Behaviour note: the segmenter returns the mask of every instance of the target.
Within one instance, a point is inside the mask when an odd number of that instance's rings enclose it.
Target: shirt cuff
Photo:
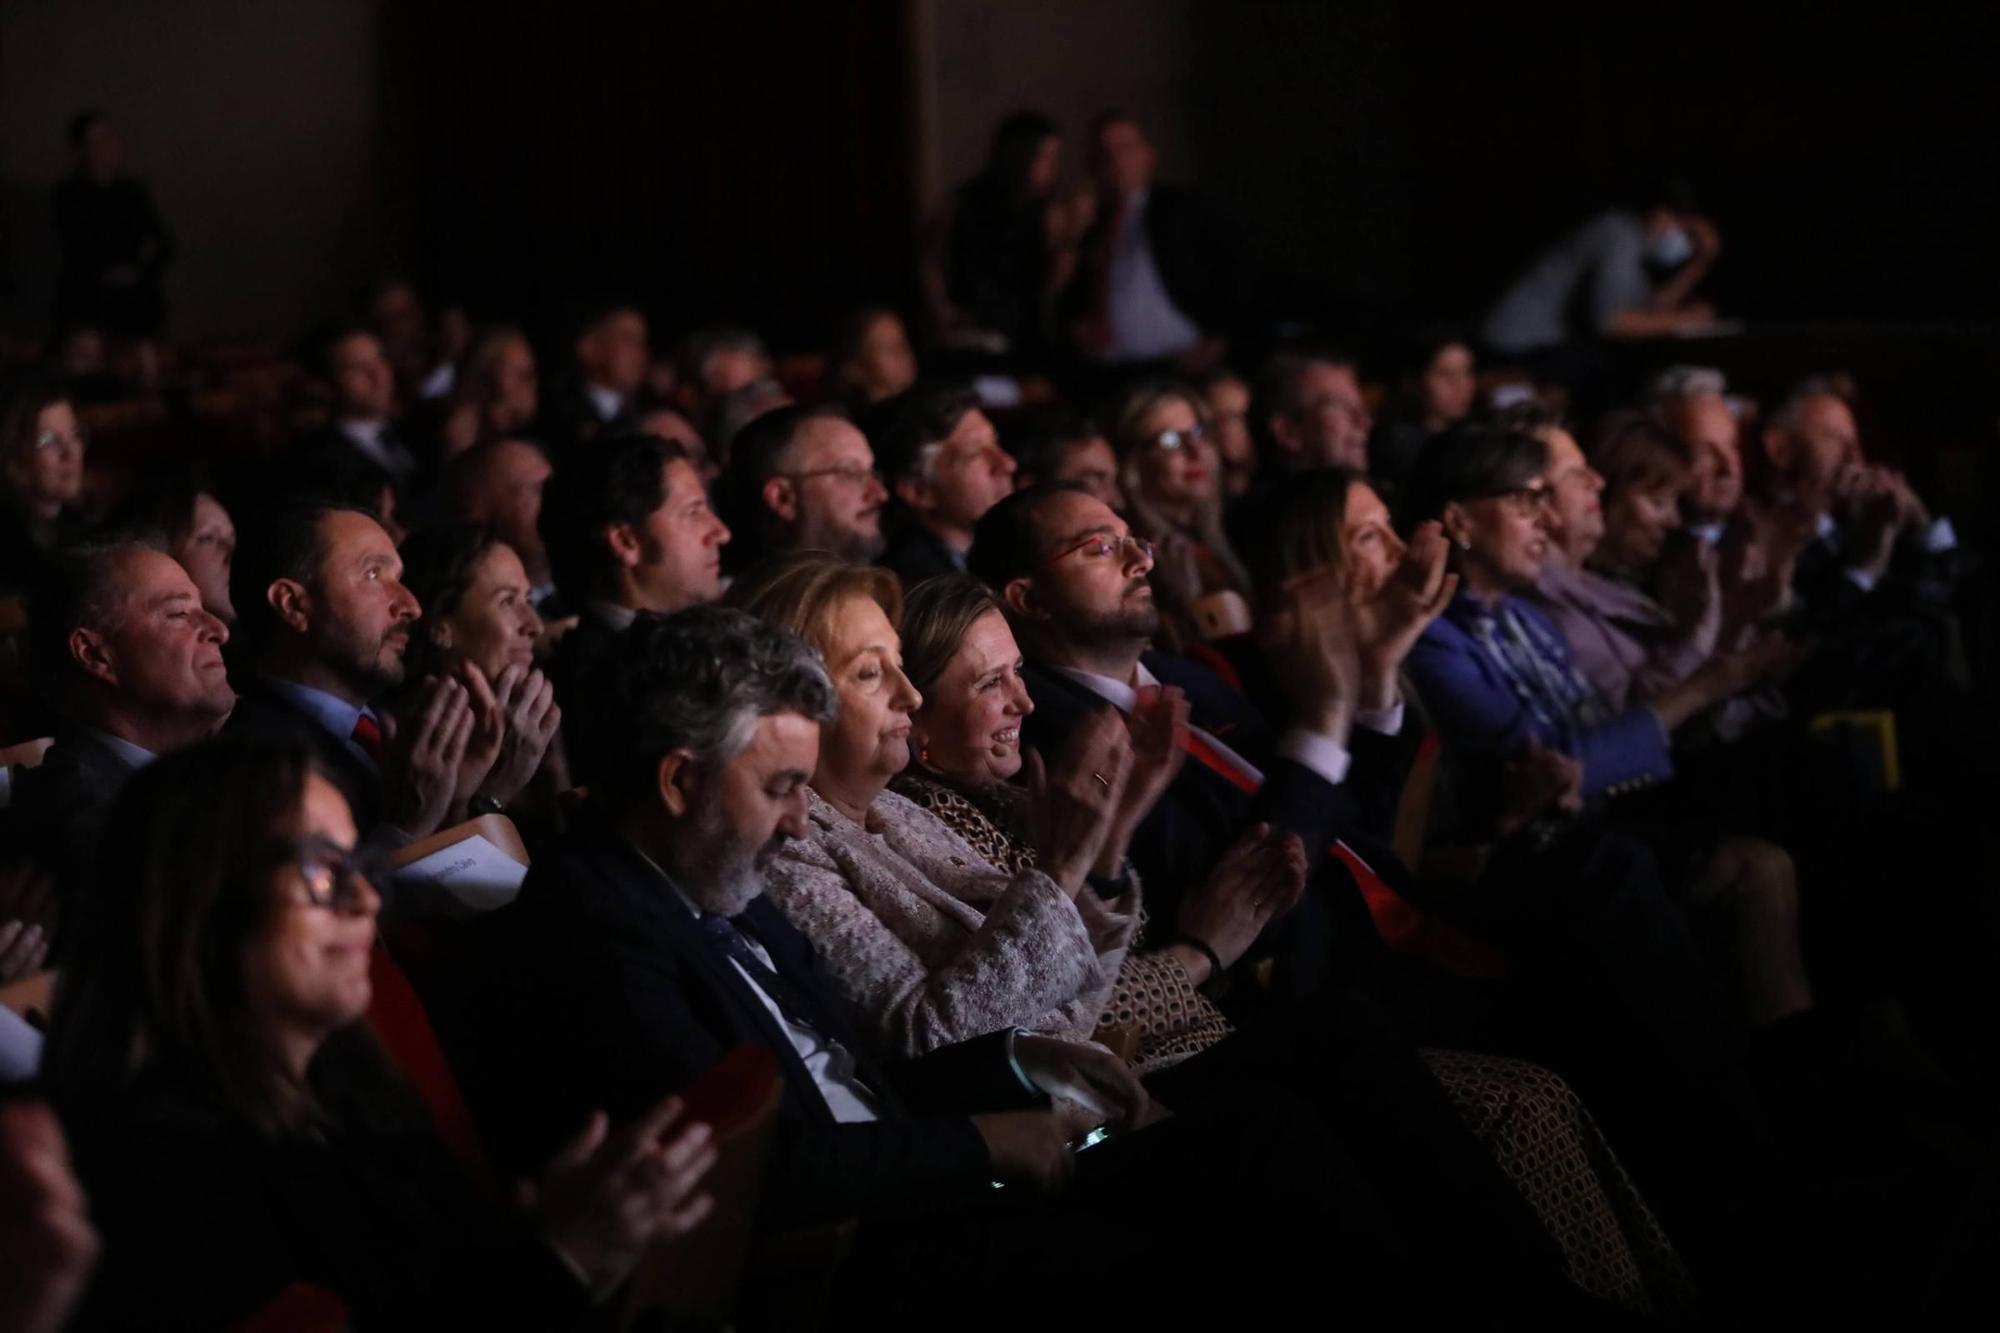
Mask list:
[[[1016,1043],[1018,1038],[1024,1035],[1029,1035],[1027,1029],[1016,1027],[1007,1033],[1005,1041],[1005,1050],[1009,1067],[1025,1092],[1037,1096],[1044,1095],[1042,1090],[1028,1074],[1019,1061],[1016,1052]]]
[[[1345,746],[1322,734],[1296,727],[1283,733],[1276,746],[1276,754],[1291,759],[1310,769],[1331,784],[1338,785],[1345,781],[1352,759]]]
[[[1380,735],[1393,737],[1399,735],[1403,726],[1405,711],[1404,702],[1399,698],[1396,703],[1386,709],[1357,711],[1354,716],[1354,723]]]
[[[1956,549],[1958,542],[1952,523],[1948,516],[1939,516],[1926,531],[1923,538],[1923,547],[1928,554],[1939,554]]]

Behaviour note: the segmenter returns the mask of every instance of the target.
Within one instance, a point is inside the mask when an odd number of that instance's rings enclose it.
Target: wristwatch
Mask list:
[[[474,794],[467,802],[468,814],[475,817],[491,814],[504,814],[505,807],[500,802],[484,792]]]

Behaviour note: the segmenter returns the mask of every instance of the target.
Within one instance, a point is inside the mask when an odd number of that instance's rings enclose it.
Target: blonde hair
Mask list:
[[[895,573],[879,566],[850,564],[824,551],[807,550],[776,557],[752,567],[734,582],[723,601],[769,624],[789,631],[823,654],[827,646],[828,628],[840,606],[854,597],[868,597],[881,607],[893,627],[902,623],[903,590]]]
[[[1136,534],[1159,542],[1176,527],[1148,498],[1141,483],[1141,462],[1152,438],[1144,423],[1161,404],[1177,399],[1186,403],[1204,429],[1212,426],[1212,414],[1199,392],[1177,380],[1155,379],[1139,383],[1122,398],[1112,423],[1111,438],[1119,457],[1121,485],[1127,500],[1131,525]],[[1219,482],[1213,493],[1199,503],[1192,516],[1193,535],[1205,546],[1234,590],[1247,595],[1251,586],[1245,567],[1226,536],[1222,521],[1222,496]]]

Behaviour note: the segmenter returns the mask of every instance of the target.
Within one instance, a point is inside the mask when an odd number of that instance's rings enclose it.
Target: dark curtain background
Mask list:
[[[820,342],[829,313],[862,299],[908,297],[912,229],[910,57],[903,6],[896,0],[735,0],[731,3],[496,3],[492,0],[434,0],[386,7],[382,90],[390,168],[418,212],[418,276],[440,294],[466,301],[475,315],[559,319],[579,296],[636,297],[667,335],[715,319],[747,322],[783,346]]]
[[[1726,309],[1758,320],[1991,320],[2000,309],[2000,78],[2000,7],[1968,4],[1832,7],[1779,0],[1767,4],[1525,7],[1240,0],[1197,7],[1199,82],[1215,107],[1200,149],[1216,192],[1236,203],[1287,277],[1292,300],[1338,303],[1362,315],[1473,315],[1533,252],[1644,175],[1685,174],[1721,227],[1727,251],[1713,281]]]

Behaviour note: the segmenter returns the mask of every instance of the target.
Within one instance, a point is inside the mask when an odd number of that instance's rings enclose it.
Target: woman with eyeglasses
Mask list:
[[[415,1095],[389,1067],[366,1024],[379,900],[345,799],[313,766],[305,746],[221,740],[163,758],[132,779],[115,809],[98,891],[56,997],[43,1065],[50,1096],[63,1118],[105,1251],[75,1329],[232,1327],[300,1283],[337,1297],[354,1328],[471,1326],[565,1328],[592,1321],[649,1245],[690,1230],[709,1208],[698,1183],[715,1158],[706,1127],[683,1124],[672,1100],[613,1134],[596,1115],[522,1196],[533,1201],[516,1213],[487,1198],[452,1162]]]
[[[1128,499],[1133,532],[1157,547],[1153,576],[1163,615],[1163,646],[1179,650],[1205,640],[1226,638],[1249,630],[1250,579],[1222,528],[1222,466],[1209,410],[1197,391],[1172,380],[1151,380],[1128,391],[1113,416],[1110,437],[1120,460],[1121,485]]]
[[[79,534],[83,526],[76,507],[82,492],[87,438],[65,390],[53,380],[33,379],[17,387],[0,410],[0,496],[4,496],[0,525],[0,591],[17,591],[32,584],[44,553]]]
[[[1577,669],[1570,646],[1549,618],[1530,601],[1550,554],[1549,524],[1555,497],[1547,478],[1547,445],[1532,435],[1493,426],[1449,431],[1424,446],[1410,475],[1403,522],[1441,521],[1461,583],[1452,604],[1424,632],[1406,665],[1447,746],[1465,755],[1512,761],[1534,744],[1573,756],[1582,766],[1580,795],[1588,803],[1672,778],[1671,735],[1682,723],[1735,691],[1730,681],[1701,677],[1624,708],[1613,707]]]
[[[813,945],[878,1042],[904,1058],[1005,1029],[1085,1038],[1101,1023],[1130,1024],[1139,1031],[1138,1068],[1166,1104],[1188,1111],[1260,1096],[1299,1097],[1363,1155],[1376,1190],[1447,1266],[1478,1263],[1498,1305],[1546,1297],[1553,1253],[1546,1233],[1477,1142],[1416,1052],[1387,1034],[1369,1005],[1335,991],[1239,1032],[1199,990],[1248,950],[1264,925],[1290,911],[1304,894],[1306,859],[1296,837],[1254,827],[1222,859],[1187,911],[1159,933],[1158,949],[1134,958],[1140,887],[1123,854],[1136,825],[1177,771],[1187,706],[1171,694],[1150,701],[1129,724],[1109,708],[1091,717],[1045,776],[1021,753],[1019,659],[1003,617],[980,585],[960,575],[922,585],[919,671],[931,671],[947,626],[971,619],[964,659],[943,667],[932,705],[904,673],[902,596],[887,573],[804,556],[752,571],[728,596],[745,610],[795,633],[821,651],[840,700],[837,721],[825,728],[809,794],[806,836],[783,845],[767,869],[768,893]],[[1552,1076],[1537,1070],[1538,1088],[1464,1080],[1517,1127],[1532,1119],[1542,1131]],[[1648,1300],[1637,1260],[1625,1252],[1617,1280],[1573,1279],[1611,1299]],[[940,788],[995,802],[1005,826],[968,817],[973,801],[937,801]],[[914,761],[932,775],[928,792],[890,786]],[[1027,768],[1031,785],[1009,796],[986,789]],[[1529,1191],[1578,1177],[1564,1169],[1525,1181]],[[1189,1219],[1196,1254],[1207,1219]],[[1086,1105],[1103,1092],[1084,1085],[1072,1095]]]

